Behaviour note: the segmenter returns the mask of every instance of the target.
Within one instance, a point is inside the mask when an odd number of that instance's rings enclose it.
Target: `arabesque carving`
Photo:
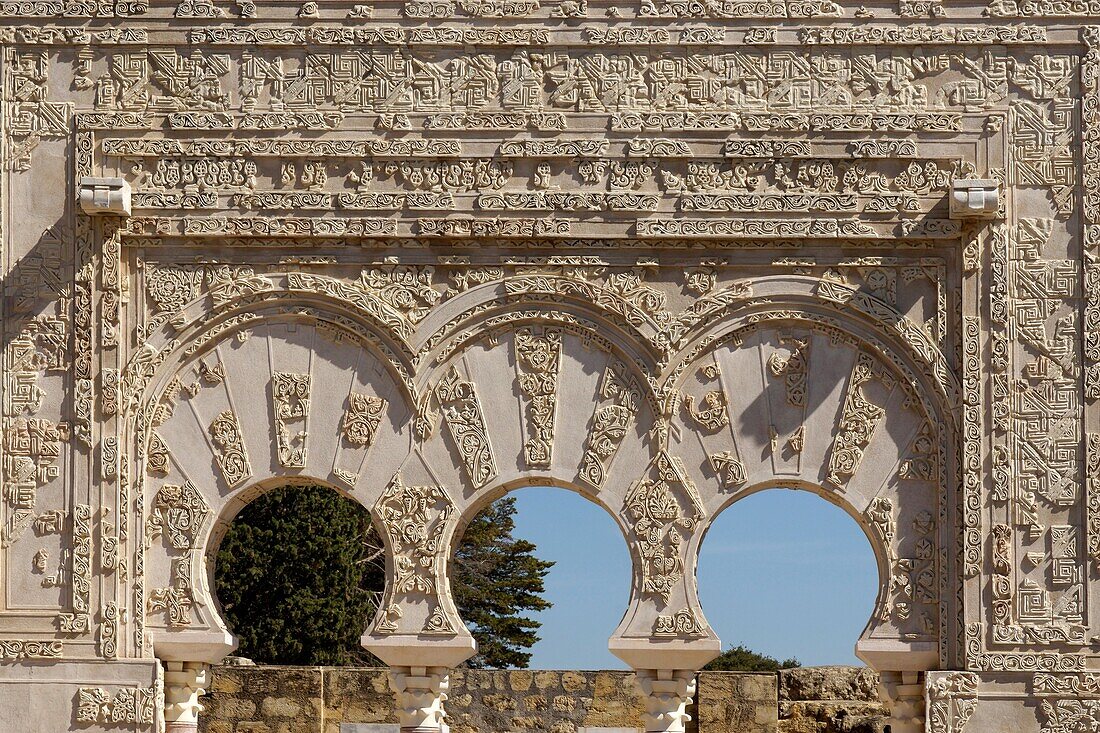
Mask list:
[[[282,482],[328,482],[373,510],[386,535],[389,587],[365,644],[392,664],[403,725],[442,730],[448,670],[474,653],[448,589],[445,563],[471,514],[498,492],[540,481],[576,489],[614,515],[630,544],[636,583],[610,647],[639,673],[647,733],[682,732],[695,672],[721,647],[699,604],[695,562],[714,517],[747,494],[777,485],[818,492],[844,508],[872,540],[880,573],[877,603],[856,652],[882,675],[894,733],[958,732],[992,726],[1055,733],[1083,730],[1095,720],[1100,538],[1100,25],[1087,3],[999,0],[978,3],[694,0],[419,0],[370,6],[308,2],[286,9],[246,0],[98,3],[1,1],[4,258],[0,568],[5,584],[0,719],[47,662],[61,682],[36,686],[36,722],[52,731],[194,726],[207,666],[234,643],[204,574],[225,524],[248,498]],[[81,194],[108,189],[130,206],[81,208]],[[983,192],[982,219],[957,202]]]

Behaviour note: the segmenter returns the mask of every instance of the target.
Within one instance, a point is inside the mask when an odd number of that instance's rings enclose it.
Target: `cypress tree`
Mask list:
[[[236,653],[262,663],[305,665],[337,665],[378,663],[360,646],[360,637],[378,605],[378,594],[384,583],[384,560],[366,508],[328,488],[313,486],[292,486],[271,491],[246,506],[232,524],[219,549],[215,571],[216,590],[228,623],[241,642]]]
[[[537,631],[542,623],[522,614],[526,611],[540,611],[552,605],[543,598],[545,576],[554,563],[538,559],[534,554],[536,547],[533,543],[512,537],[516,509],[514,497],[506,497],[492,504],[476,516],[467,527],[451,565],[452,589],[456,604],[479,645],[478,654],[466,663],[471,667],[526,668],[532,655],[526,651],[538,641]]]
[[[376,665],[380,662],[362,648],[359,640],[381,601],[385,575],[383,546],[364,507],[328,488],[316,486],[293,486],[270,491],[246,506],[231,525],[219,549],[215,570],[215,586],[228,624],[241,641],[237,653],[260,663],[304,665]],[[468,664],[479,667],[526,667],[531,655],[525,651],[537,641],[540,623],[522,614],[551,606],[542,596],[544,576],[552,564],[534,556],[535,544],[513,537],[515,500],[507,497],[490,506],[472,520],[463,537],[451,565],[452,587],[459,611],[479,643],[479,654]]]

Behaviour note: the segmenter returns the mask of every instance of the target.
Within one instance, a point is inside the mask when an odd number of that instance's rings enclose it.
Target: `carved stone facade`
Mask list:
[[[443,727],[448,671],[475,651],[452,600],[447,558],[466,521],[504,491],[537,482],[577,490],[617,518],[634,559],[633,595],[609,647],[640,673],[651,731],[683,730],[692,674],[721,648],[698,600],[694,567],[707,528],[728,504],[771,485],[811,490],[844,507],[867,532],[879,560],[880,595],[856,652],[881,674],[894,730],[1080,732],[1096,725],[1100,645],[1100,354],[1100,11],[1085,2],[626,0],[328,0],[275,4],[239,0],[1,0],[3,357],[0,729],[40,730],[194,730],[207,668],[234,648],[211,589],[212,557],[234,513],[269,486],[297,481],[328,483],[371,509],[388,546],[389,587],[377,619],[364,621],[364,645],[390,665],[405,727],[425,732]]]

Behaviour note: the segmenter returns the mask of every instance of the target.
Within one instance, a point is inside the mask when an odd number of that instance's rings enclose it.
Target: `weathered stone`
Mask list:
[[[965,1],[411,0],[380,3],[259,3],[252,0],[11,0],[1,3],[3,352],[1,570],[8,600],[0,629],[0,731],[33,724],[48,731],[194,727],[208,664],[232,652],[233,640],[207,577],[226,522],[264,487],[305,480],[338,486],[381,518],[389,579],[364,645],[391,665],[397,716],[411,728],[442,729],[447,673],[475,654],[474,640],[448,593],[445,569],[463,525],[497,492],[542,481],[579,489],[616,519],[632,558],[632,589],[608,648],[639,674],[646,728],[681,733],[693,674],[722,649],[698,602],[697,549],[720,509],[761,487],[796,486],[840,504],[873,542],[879,591],[856,654],[878,671],[895,733],[936,726],[1060,731],[1100,716],[1092,671],[1100,668],[1096,574],[1100,545],[1100,38],[1095,2]],[[590,683],[535,675],[532,686],[550,697]],[[285,689],[254,689],[258,696],[293,699],[315,683],[304,673]],[[471,676],[467,690],[505,690],[506,671]],[[632,705],[610,699],[592,711]]]

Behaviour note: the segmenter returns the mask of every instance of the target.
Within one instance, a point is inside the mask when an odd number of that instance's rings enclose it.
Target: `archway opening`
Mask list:
[[[699,593],[708,621],[727,648],[742,646],[755,653],[781,661],[797,660],[802,666],[863,665],[855,656],[855,644],[867,624],[878,597],[880,578],[875,552],[862,528],[842,509],[806,490],[769,489],[744,497],[723,511],[710,527],[701,547],[698,569]]]
[[[515,539],[533,546],[529,553],[543,565],[538,584],[541,604],[525,609],[523,630],[534,643],[493,659],[484,658],[486,631],[478,621],[486,617],[485,607],[477,608],[470,591],[462,586],[477,575],[477,569],[464,562],[463,551],[480,519],[475,519],[465,533],[453,563],[452,587],[460,613],[479,641],[480,653],[470,664],[489,667],[520,666],[542,669],[622,669],[625,665],[608,651],[607,643],[629,603],[631,564],[628,547],[614,519],[603,509],[574,491],[553,487],[524,487],[501,498],[478,516],[483,519],[490,513],[498,523],[503,509]],[[529,573],[515,572],[501,580],[505,587],[520,582],[532,589]]]
[[[360,645],[361,634],[380,603],[385,580],[385,558],[383,544],[373,527],[368,509],[328,487],[316,485],[287,485],[267,491],[245,506],[232,522],[218,548],[213,586],[227,624],[240,641],[236,654],[260,663],[300,665],[376,665],[381,664]]]

